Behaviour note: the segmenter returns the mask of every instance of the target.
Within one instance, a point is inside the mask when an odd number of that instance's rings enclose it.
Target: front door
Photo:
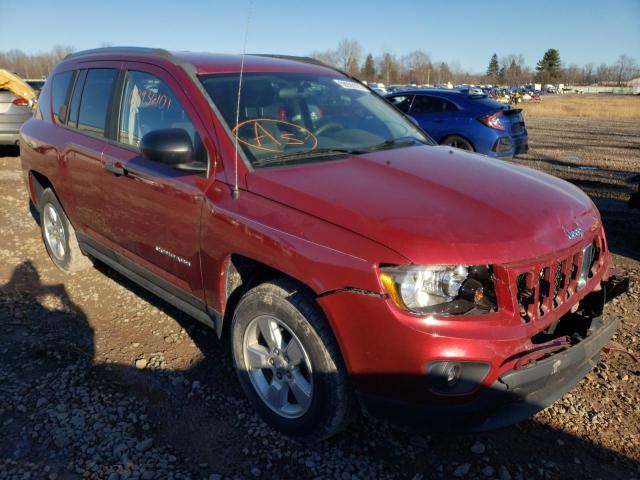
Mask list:
[[[200,218],[207,175],[177,170],[170,166],[143,158],[138,148],[141,138],[150,131],[167,128],[182,128],[190,135],[193,144],[195,160],[207,162],[208,154],[201,140],[201,134],[192,120],[193,112],[187,110],[190,106],[181,89],[170,75],[160,68],[144,65],[129,65],[124,78],[119,118],[117,123],[116,142],[108,144],[103,154],[103,193],[109,215],[108,240],[121,255],[119,261],[142,276],[151,274],[155,283],[177,287],[177,291],[170,291],[198,307],[204,299],[200,266],[200,248],[199,244]]]

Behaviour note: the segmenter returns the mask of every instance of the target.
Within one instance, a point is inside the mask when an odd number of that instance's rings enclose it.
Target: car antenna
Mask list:
[[[242,84],[247,41],[253,0],[251,0],[248,7],[247,17],[245,31],[239,76],[236,111],[236,122],[234,140],[234,186],[232,192],[232,199],[239,199],[238,173],[238,148],[239,126]]]

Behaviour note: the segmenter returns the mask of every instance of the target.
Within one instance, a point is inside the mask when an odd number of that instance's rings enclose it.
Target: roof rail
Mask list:
[[[105,47],[85,50],[68,54],[64,59],[76,58],[87,55],[96,54],[122,53],[125,54],[136,53],[152,55],[167,58],[174,59],[175,57],[167,50],[158,48],[142,47],[121,46],[119,47]]]
[[[69,54],[64,59],[64,60],[81,57],[86,55],[99,54],[144,54],[167,60],[180,67],[188,73],[194,75],[196,70],[193,64],[176,56],[169,51],[164,49],[147,47],[141,47],[121,46],[119,47],[107,47],[85,50]]]
[[[321,66],[327,67],[332,69],[336,68],[316,59],[311,57],[301,56],[285,55],[275,54],[246,54],[251,56],[268,57],[279,59],[290,60]]]

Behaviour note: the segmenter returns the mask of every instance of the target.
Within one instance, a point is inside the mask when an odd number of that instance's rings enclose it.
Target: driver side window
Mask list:
[[[118,131],[118,142],[138,148],[143,135],[155,130],[170,128],[180,128],[185,130],[191,139],[194,153],[194,161],[207,162],[206,150],[203,143],[192,122],[177,98],[165,82],[152,74],[136,71],[128,71],[125,82]]]

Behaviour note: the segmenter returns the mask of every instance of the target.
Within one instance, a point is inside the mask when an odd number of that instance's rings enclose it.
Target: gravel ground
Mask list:
[[[610,354],[566,397],[521,425],[490,433],[457,435],[395,427],[382,422],[360,419],[341,435],[315,446],[299,445],[267,428],[253,413],[236,380],[227,343],[218,341],[213,333],[104,266],[72,276],[55,270],[45,251],[36,222],[29,209],[15,152],[0,150],[0,328],[0,479],[108,479],[331,478],[348,480],[378,478],[552,479],[579,476],[585,479],[640,479],[640,367],[623,354]],[[640,314],[640,211],[627,211],[624,201],[633,188],[627,177],[640,171],[640,128],[635,123],[537,119],[529,122],[531,153],[515,161],[573,180],[589,192],[601,208],[616,261],[631,272],[633,288],[607,307],[607,312],[624,320],[615,340],[638,354]]]

